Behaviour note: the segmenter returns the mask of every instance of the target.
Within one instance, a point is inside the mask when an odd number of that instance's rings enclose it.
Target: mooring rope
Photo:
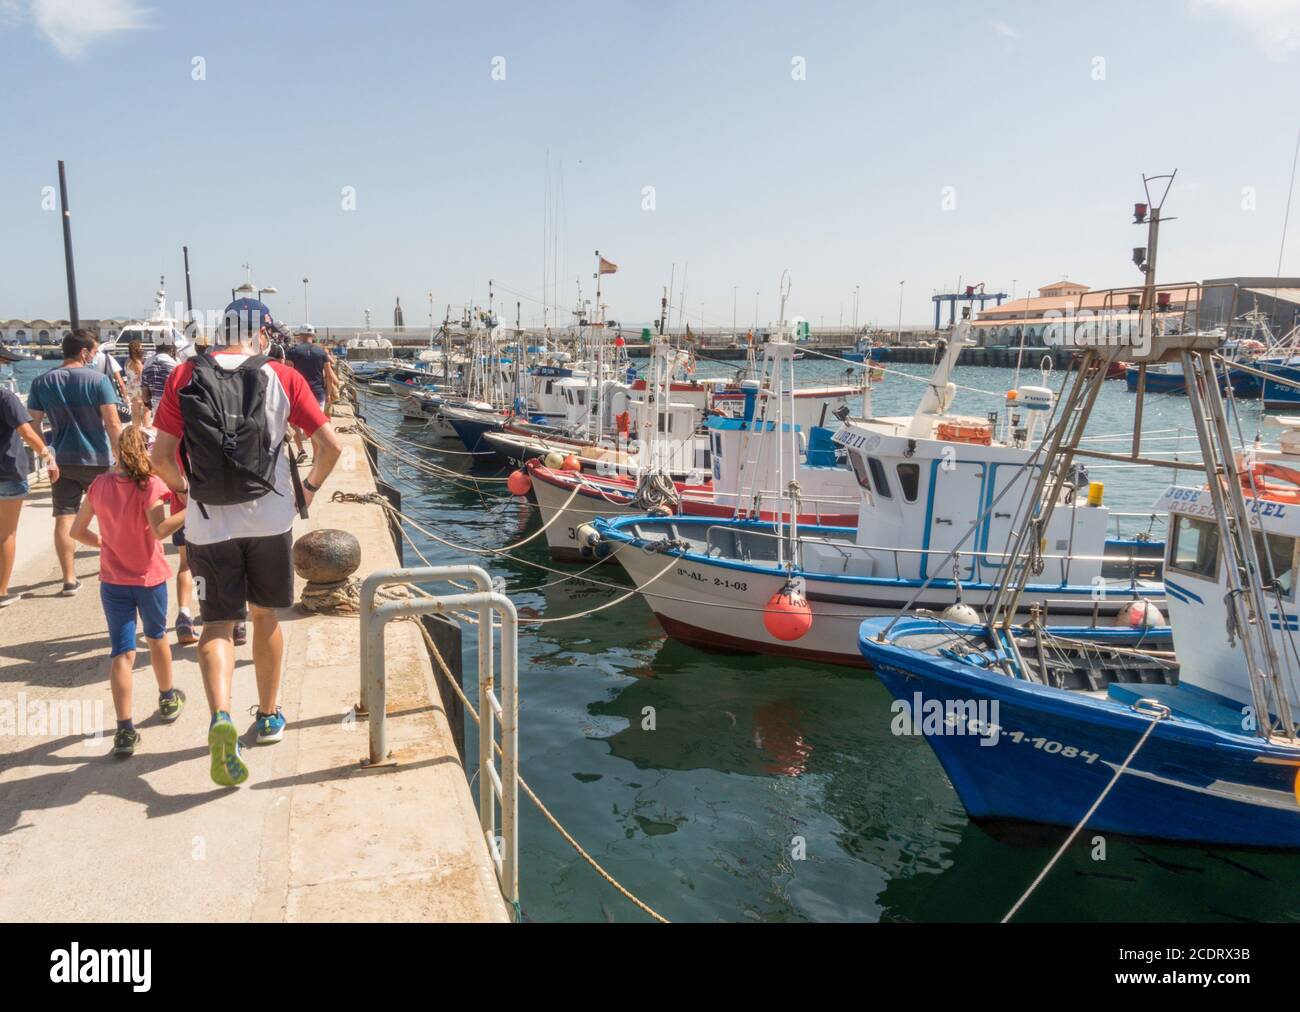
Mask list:
[[[1153,700],[1139,700],[1137,705],[1147,704],[1154,708],[1150,711],[1137,711],[1151,716],[1150,722],[1121,766],[1117,768],[1112,778],[1051,859],[1022,895],[1002,919],[1001,923],[1007,923],[1013,918],[1050,872],[1100,806],[1146,742],[1158,723],[1170,715],[1169,708]]]
[[[670,923],[667,919],[637,897],[616,879],[568,832],[527,783],[523,776],[518,774],[518,785],[536,806],[546,820],[579,855],[610,885],[630,902],[659,923]],[[427,647],[442,671],[445,680],[452,688],[477,727],[482,727],[479,715],[452,673],[428,631],[421,622],[416,622]],[[500,744],[493,739],[493,751],[499,756],[503,755]]]

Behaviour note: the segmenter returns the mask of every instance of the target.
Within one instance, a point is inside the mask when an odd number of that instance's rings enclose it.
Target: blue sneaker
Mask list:
[[[286,723],[281,709],[278,705],[273,714],[265,714],[255,709],[257,734],[256,741],[258,745],[263,745],[277,743],[282,739]]]
[[[248,768],[242,757],[242,749],[238,740],[238,733],[228,713],[219,711],[213,716],[209,732],[209,742],[211,757],[211,776],[214,782],[221,786],[237,786],[247,780],[249,773]]]

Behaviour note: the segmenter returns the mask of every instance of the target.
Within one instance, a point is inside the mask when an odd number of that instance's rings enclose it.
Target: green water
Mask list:
[[[648,610],[636,597],[591,617],[520,632],[521,773],[565,826],[622,883],[669,919],[707,921],[998,920],[1050,858],[1060,838],[996,840],[969,822],[931,751],[922,738],[895,738],[890,732],[889,695],[869,673],[763,658],[714,655],[667,641]],[[1300,862],[1287,855],[1106,841],[1105,860],[1094,860],[1091,834],[1084,834],[1019,915],[1021,920],[1300,920]],[[521,798],[520,873],[523,913],[533,921],[645,919],[583,862],[526,800]],[[384,476],[402,490],[404,508],[456,543],[498,548],[536,529],[534,511],[514,500],[483,500],[473,492],[380,461]],[[503,579],[523,618],[572,614],[612,599],[618,592],[572,581],[537,589],[560,577],[520,562],[487,557],[486,568]],[[1193,447],[1185,398],[1158,396],[1147,399],[1145,423],[1150,449],[1175,449],[1180,425],[1184,452]],[[1149,509],[1166,478],[1150,471],[1096,468],[1114,509]],[[1089,432],[1101,435],[1132,433],[1132,397],[1115,381],[1102,393]],[[875,394],[876,413],[908,413],[921,392],[918,384],[893,376]],[[392,401],[372,399],[366,409],[374,426],[419,440],[420,426],[401,422]],[[1001,393],[1013,383],[1010,370],[963,368],[953,378],[964,386]],[[956,409],[979,416],[1000,402],[961,391]],[[798,366],[808,381],[839,379],[840,368],[811,361]],[[421,538],[420,547],[434,562],[466,561],[466,556]],[[516,553],[521,560],[551,566],[542,536]],[[1243,409],[1242,432],[1253,438],[1257,408]],[[618,568],[601,567],[600,580],[626,584]],[[482,485],[488,497],[505,492],[496,482]],[[467,649],[464,669],[472,682],[474,655]],[[445,455],[439,462],[460,468],[464,459]],[[646,712],[654,713],[654,730],[642,729]],[[1021,381],[1041,382],[1036,370]]]

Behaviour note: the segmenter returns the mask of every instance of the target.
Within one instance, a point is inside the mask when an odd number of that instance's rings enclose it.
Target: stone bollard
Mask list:
[[[298,575],[307,581],[301,596],[302,606],[310,611],[355,614],[359,608],[359,582],[351,577],[361,564],[361,549],[358,539],[348,532],[336,529],[321,529],[309,533],[296,541],[293,547],[293,564]]]

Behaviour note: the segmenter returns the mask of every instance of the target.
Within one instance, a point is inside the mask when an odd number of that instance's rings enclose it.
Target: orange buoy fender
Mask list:
[[[763,617],[765,629],[775,638],[787,642],[798,640],[808,633],[812,626],[813,616],[806,598],[804,580],[800,577],[792,577],[768,600]]]
[[[526,473],[519,470],[514,470],[509,476],[507,480],[507,488],[513,495],[520,496],[526,496],[531,489],[532,482],[530,476]]]

